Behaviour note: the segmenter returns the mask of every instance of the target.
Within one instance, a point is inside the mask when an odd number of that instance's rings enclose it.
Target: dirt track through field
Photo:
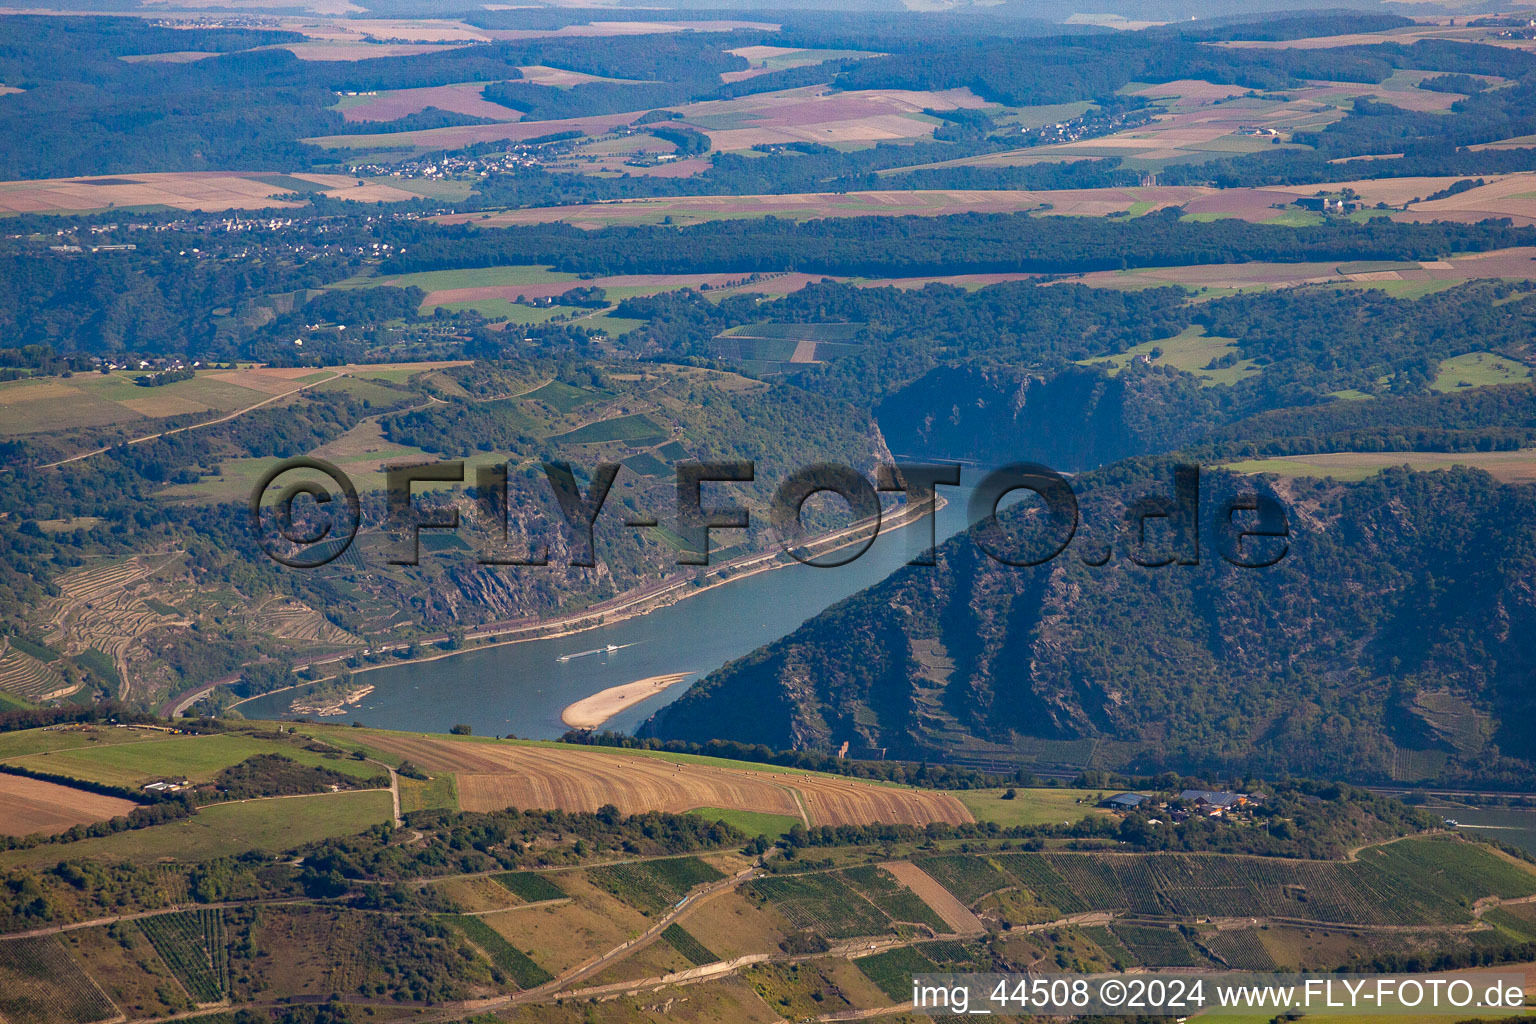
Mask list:
[[[575,747],[563,749],[480,742],[460,742],[395,735],[368,737],[369,745],[401,756],[430,771],[456,771],[461,809],[468,811],[491,811],[509,807],[590,811],[611,803],[627,814],[653,810],[681,812],[704,806],[802,817],[797,793],[813,825],[899,823],[919,825],[931,822],[966,823],[974,819],[959,801],[945,793],[877,785],[839,777],[698,764],[679,764],[658,758]]]

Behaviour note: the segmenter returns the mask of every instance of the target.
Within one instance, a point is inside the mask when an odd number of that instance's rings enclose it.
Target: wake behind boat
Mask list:
[[[565,654],[558,657],[557,662],[564,663],[576,659],[598,654],[612,653],[634,645],[633,643],[619,645],[609,644],[604,647],[596,648],[580,652]]]

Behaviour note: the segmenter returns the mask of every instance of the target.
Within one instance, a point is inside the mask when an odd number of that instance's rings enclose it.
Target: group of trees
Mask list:
[[[404,252],[385,261],[386,274],[459,267],[541,264],[576,273],[609,274],[798,272],[878,277],[993,272],[1061,273],[1260,260],[1290,261],[1434,258],[1453,251],[1477,251],[1536,243],[1536,229],[1511,227],[1507,222],[1403,224],[1380,218],[1363,223],[1333,222],[1304,230],[1232,219],[1203,223],[1180,220],[1182,211],[1173,208],[1126,221],[1091,218],[1039,218],[1024,214],[965,214],[936,217],[860,217],[791,221],[772,218],[712,221],[688,227],[613,227],[589,232],[562,224],[531,225],[486,231],[471,227],[449,228],[422,236]]]

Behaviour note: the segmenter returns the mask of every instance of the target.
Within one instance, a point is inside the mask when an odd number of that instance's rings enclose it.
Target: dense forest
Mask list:
[[[938,217],[862,217],[792,221],[772,218],[712,221],[685,228],[617,227],[586,231],[559,223],[498,229],[454,228],[421,237],[405,254],[384,261],[383,272],[398,273],[454,267],[536,264],[587,274],[793,271],[864,276],[915,276],[980,272],[1068,273],[1138,267],[1276,260],[1429,259],[1455,251],[1477,251],[1536,243],[1536,229],[1510,227],[1507,222],[1402,224],[1379,218],[1364,223],[1338,222],[1302,229],[1230,219],[1206,223],[1183,221],[1173,208],[1124,222],[1098,218],[1040,218],[1024,214],[966,214]]]
[[[1348,487],[1294,483],[1278,496],[1290,509],[1289,555],[1266,570],[1238,570],[1207,549],[1199,564],[1144,569],[1124,557],[1134,540],[1105,527],[1093,536],[1116,544],[1118,557],[1095,569],[1071,553],[1036,568],[1012,568],[990,560],[966,534],[942,546],[937,568],[913,567],[812,619],[793,634],[717,671],[647,724],[645,733],[683,739],[712,738],[828,750],[843,742],[887,748],[906,757],[1018,749],[1050,757],[1051,741],[1096,738],[1104,766],[1151,770],[1303,772],[1374,781],[1394,779],[1401,751],[1423,752],[1440,778],[1529,784],[1532,663],[1524,638],[1536,624],[1536,607],[1518,581],[1530,577],[1536,553],[1527,525],[1536,511],[1530,488],[1499,485],[1481,472],[1390,473]],[[1085,523],[1112,524],[1133,497],[1171,490],[1167,463],[1130,464],[1077,480]],[[1031,515],[1022,510],[1004,515],[1010,538],[1028,537]],[[1207,507],[1239,481],[1209,474]]]

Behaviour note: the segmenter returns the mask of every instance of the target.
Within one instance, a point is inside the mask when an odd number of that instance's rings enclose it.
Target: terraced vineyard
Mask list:
[[[140,918],[139,927],[192,999],[200,1004],[221,1001],[229,990],[230,975],[227,944],[221,910],[200,910]]]
[[[1044,904],[1054,907],[1064,915],[1088,911],[1089,906],[1074,887],[1041,856],[1030,854],[1005,854],[994,858],[998,865],[1038,896]]]
[[[898,922],[925,925],[940,934],[949,930],[942,919],[923,900],[888,873],[876,866],[863,866],[847,869],[840,873],[841,878],[893,920]]]
[[[1265,971],[1275,969],[1275,962],[1259,938],[1258,932],[1251,929],[1218,932],[1202,938],[1201,943],[1212,953],[1220,957],[1231,969]]]
[[[542,874],[531,872],[510,872],[493,876],[494,881],[525,902],[534,903],[564,898],[567,894]]]
[[[8,646],[0,657],[0,690],[31,700],[40,701],[66,695],[71,689],[53,667],[42,662],[14,646]]]
[[[720,880],[725,876],[696,857],[684,857],[630,864],[619,864],[593,869],[587,875],[591,881],[637,909],[649,914],[661,913],[675,904],[697,886]]]
[[[311,607],[293,600],[274,600],[265,603],[251,613],[252,623],[257,629],[277,637],[318,645],[361,644],[361,640],[336,626]]]
[[[1451,924],[1469,922],[1472,902],[1487,894],[1510,898],[1536,894],[1536,874],[1484,848],[1447,838],[1408,840],[1365,849],[1354,862],[1315,861],[1239,856],[1172,854],[1137,855],[1056,853],[999,855],[989,863],[978,858],[946,857],[925,859],[921,865],[965,901],[1016,883],[1065,915],[1093,910],[1149,916],[1194,917],[1261,917],[1375,925]]]
[[[675,923],[668,926],[661,934],[661,938],[697,967],[719,961],[720,957],[713,953],[680,925]]]
[[[772,906],[796,929],[813,932],[829,939],[879,935],[892,932],[892,924],[884,913],[858,895],[846,881],[832,874],[808,874],[767,877],[755,880],[743,889],[748,895]]]
[[[76,963],[54,936],[0,941],[0,1016],[9,1024],[85,1024],[117,1016],[119,1012],[97,985]]]
[[[52,632],[71,654],[93,648],[105,655],[101,660],[104,665],[119,664],[142,635],[162,626],[184,621],[180,615],[160,612],[135,591],[134,584],[153,574],[168,560],[164,557],[139,556],[123,562],[84,569],[64,575],[57,580],[60,593],[51,617]],[[116,675],[113,668],[96,674]],[[107,678],[101,681],[117,685],[119,680]]]
[[[855,960],[854,965],[891,999],[898,1000],[911,997],[913,975],[938,972],[940,967],[915,947],[902,947]]]
[[[1209,967],[1211,962],[1199,954],[1185,937],[1176,930],[1164,927],[1117,924],[1111,930],[1140,963],[1155,967]]]
[[[991,861],[978,857],[955,855],[919,859],[913,862],[968,906],[989,893],[1018,885],[1017,880],[999,870]]]
[[[1122,969],[1136,966],[1139,962],[1137,958],[1109,928],[1101,926],[1082,927],[1081,931],[1107,955],[1112,963]]]
[[[938,940],[930,942],[920,943],[915,947],[927,957],[946,969],[965,967],[979,969],[987,960],[985,949],[956,940]]]
[[[553,976],[524,953],[513,946],[502,936],[478,917],[466,915],[449,915],[445,919],[459,929],[473,944],[481,949],[495,966],[521,989],[532,988],[551,980]]]

